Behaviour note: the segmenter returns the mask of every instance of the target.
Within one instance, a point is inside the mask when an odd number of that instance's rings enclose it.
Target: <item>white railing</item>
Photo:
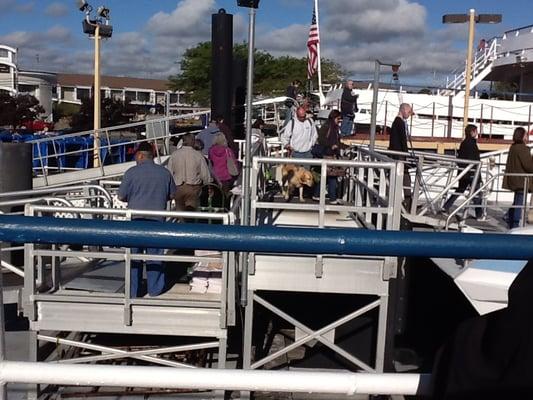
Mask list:
[[[393,373],[364,373],[297,371],[241,370],[232,370],[169,368],[142,366],[74,365],[5,361],[0,363],[0,382],[4,385],[8,383],[24,383],[87,386],[130,387],[182,389],[252,391],[333,394],[347,396],[358,394],[375,395],[383,394],[396,395],[422,395],[431,393],[431,374]]]

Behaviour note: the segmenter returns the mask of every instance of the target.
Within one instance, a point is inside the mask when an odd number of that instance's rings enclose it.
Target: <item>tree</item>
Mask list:
[[[76,104],[62,102],[60,103],[53,103],[53,114],[54,122],[57,122],[63,118],[70,118],[75,114],[79,113],[80,109],[80,105]]]
[[[26,94],[20,94],[13,96],[4,91],[0,91],[0,125],[10,126],[14,128],[20,127],[23,121],[33,120],[41,114],[45,112],[44,108],[40,105],[38,100],[34,96]]]
[[[103,128],[116,125],[124,124],[129,122],[131,118],[135,113],[135,107],[128,102],[125,103],[120,100],[112,98],[103,98],[101,104],[101,127]],[[94,100],[92,97],[83,99],[78,113],[72,115],[72,120],[71,125],[74,131],[84,131],[93,129],[94,125]]]
[[[297,79],[303,82],[306,80],[307,68],[307,59],[288,56],[275,57],[265,51],[255,50],[254,55],[254,93],[267,96],[284,94],[287,86],[290,82]],[[195,47],[186,50],[180,64],[182,73],[169,77],[169,87],[173,90],[184,90],[187,94],[186,99],[202,106],[210,106],[211,60],[211,42],[202,42]],[[340,65],[328,59],[322,59],[322,74],[324,82],[339,82],[345,74]],[[239,58],[247,62],[247,43],[239,43],[234,45],[234,58]]]

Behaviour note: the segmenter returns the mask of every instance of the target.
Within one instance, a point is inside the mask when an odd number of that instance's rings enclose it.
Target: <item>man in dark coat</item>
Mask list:
[[[285,105],[287,108],[287,112],[286,110],[284,125],[286,125],[293,118],[295,110],[298,106],[298,97],[300,94],[300,90],[301,82],[298,80],[294,80],[286,89],[286,95],[287,99],[285,101]]]
[[[480,161],[480,155],[476,140],[478,135],[477,126],[470,124],[465,127],[465,138],[461,144],[457,155],[458,159]],[[475,176],[476,167],[474,165],[467,173],[460,178],[459,185],[454,194],[452,194],[444,204],[442,210],[444,212],[449,212],[449,210],[460,194],[464,193],[468,188],[472,186]],[[476,207],[475,210],[476,218],[482,218],[482,207]],[[479,193],[473,201],[474,204],[479,205],[481,204],[481,193]],[[458,173],[461,173],[468,164],[458,164],[459,169]],[[476,190],[481,184],[481,179],[478,179],[476,186]]]
[[[407,142],[408,128],[407,120],[413,113],[412,106],[406,103],[402,103],[400,106],[399,113],[393,122],[390,133],[389,144],[389,150],[392,150],[406,153],[409,151]],[[408,211],[411,207],[412,200],[411,185],[411,180],[407,164],[405,162],[404,167],[403,185],[404,189],[404,206]],[[405,160],[405,156],[397,155],[393,155],[392,157],[399,160]]]
[[[533,304],[530,297],[533,292],[533,261],[530,260],[514,280],[508,291],[508,304],[506,308],[467,320],[459,326],[453,335],[440,350],[433,370],[434,390],[433,400],[479,400],[530,399],[533,395]]]
[[[348,80],[345,84],[341,98],[341,111],[342,121],[340,129],[340,134],[343,136],[348,136],[352,134],[353,130],[353,121],[355,116],[355,112],[358,112],[357,101],[358,95],[354,93],[353,88],[353,80]]]

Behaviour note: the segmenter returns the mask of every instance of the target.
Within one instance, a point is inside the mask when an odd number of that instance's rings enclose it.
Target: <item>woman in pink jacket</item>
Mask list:
[[[228,146],[225,136],[220,132],[213,140],[213,144],[209,150],[208,157],[210,161],[212,173],[215,178],[220,184],[225,192],[228,192],[232,188],[235,181],[239,174],[239,165],[232,150]]]

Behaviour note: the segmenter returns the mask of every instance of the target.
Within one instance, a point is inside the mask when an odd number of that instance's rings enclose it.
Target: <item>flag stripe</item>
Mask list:
[[[307,42],[308,54],[308,66],[307,64],[308,79],[311,79],[316,72],[318,68],[318,52],[319,38],[318,27],[316,21],[316,11],[317,10],[313,9],[313,14],[309,34]]]

